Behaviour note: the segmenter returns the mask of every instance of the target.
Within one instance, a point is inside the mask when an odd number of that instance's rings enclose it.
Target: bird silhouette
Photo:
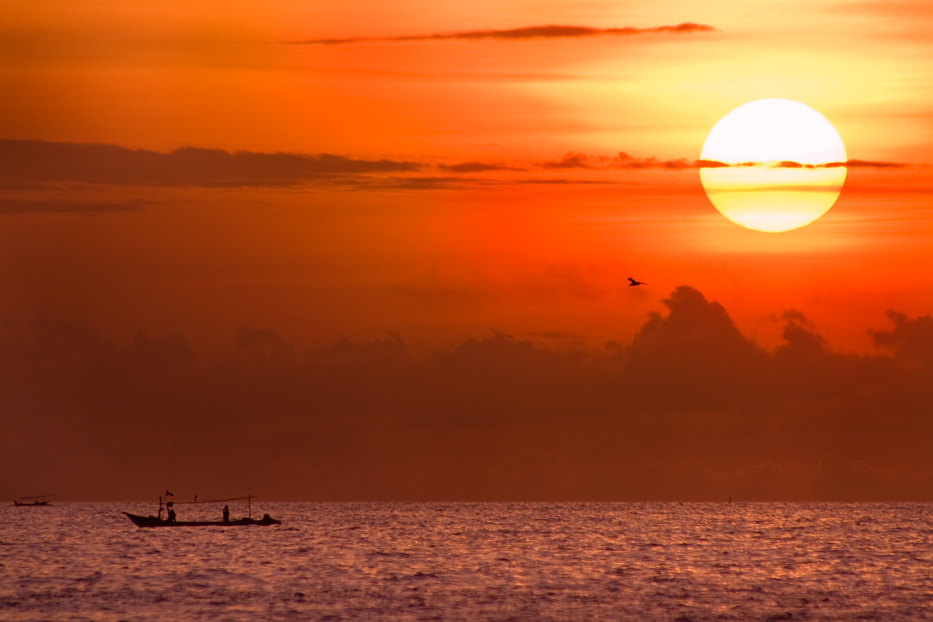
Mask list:
[[[637,286],[646,284],[647,283],[641,282],[640,282],[630,277],[628,277],[629,285],[629,287]]]

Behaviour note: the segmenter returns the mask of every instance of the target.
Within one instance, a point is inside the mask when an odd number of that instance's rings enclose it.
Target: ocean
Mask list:
[[[805,621],[933,621],[933,508],[932,504],[425,503],[253,503],[254,518],[266,512],[283,521],[279,526],[139,529],[121,511],[152,514],[153,504],[65,503],[36,508],[0,507],[0,621],[290,621],[294,620],[465,621]],[[178,519],[220,519],[219,506],[181,506]]]

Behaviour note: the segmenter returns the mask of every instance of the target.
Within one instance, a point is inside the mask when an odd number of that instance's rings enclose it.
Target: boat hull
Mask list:
[[[220,527],[241,526],[265,526],[281,524],[281,521],[272,518],[267,514],[261,519],[241,518],[227,522],[219,521],[176,521],[172,522],[153,516],[143,516],[125,512],[123,513],[136,525],[141,528],[156,527],[191,527],[214,526]]]

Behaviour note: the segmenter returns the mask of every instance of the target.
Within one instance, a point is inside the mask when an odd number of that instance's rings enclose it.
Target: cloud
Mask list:
[[[669,309],[668,315],[652,314],[633,340],[626,352],[626,380],[631,388],[631,399],[644,411],[690,410],[725,407],[739,400],[752,400],[761,389],[761,380],[755,370],[762,369],[765,353],[743,336],[720,304],[709,301],[695,288],[681,286],[674,290],[669,298],[662,301]]]
[[[524,169],[512,167],[497,163],[487,163],[475,161],[469,161],[451,165],[438,165],[439,170],[458,173],[471,173],[495,171],[516,171]]]
[[[596,155],[574,152],[569,152],[558,160],[538,162],[538,166],[544,169],[557,170],[564,169],[617,170],[659,169],[674,170],[697,168],[697,164],[684,159],[660,160],[654,157],[642,158],[635,158],[622,151],[614,156]]]
[[[832,162],[820,164],[808,164],[790,161],[747,162],[731,163],[706,159],[689,160],[685,158],[662,160],[655,157],[637,158],[621,151],[616,156],[597,155],[575,152],[569,152],[558,160],[538,162],[539,167],[546,169],[632,170],[647,169],[681,170],[707,168],[739,168],[754,167],[811,169],[844,167],[851,168],[896,169],[911,167],[908,163],[861,160],[848,160],[844,162]]]
[[[597,168],[593,163],[593,157],[585,154],[569,152],[559,160],[555,161],[549,161],[541,162],[540,167],[548,169],[561,169],[584,168]]]
[[[732,166],[720,161],[713,160],[699,159],[695,161],[697,168],[722,168]]]
[[[264,153],[183,147],[170,152],[158,152],[105,144],[59,143],[31,140],[0,140],[0,188],[8,190],[38,190],[62,183],[182,187],[272,187],[314,184],[373,190],[448,189],[480,185],[525,184],[612,183],[606,180],[585,180],[542,178],[505,179],[483,178],[481,173],[502,172],[579,170],[606,171],[668,170],[673,171],[734,166],[767,166],[789,168],[827,168],[842,166],[881,169],[896,169],[911,166],[903,163],[856,160],[818,165],[785,162],[728,164],[709,160],[638,158],[621,151],[613,156],[569,152],[557,160],[538,161],[527,166],[472,160],[451,164],[432,165],[411,160],[369,160],[331,154]],[[138,199],[114,202],[52,198],[35,200],[14,197],[0,199],[0,214],[129,211],[141,209],[150,205],[150,201]],[[445,174],[424,175],[432,168]]]
[[[96,184],[223,187],[228,186],[272,186],[297,184],[343,176],[418,171],[422,165],[411,161],[365,160],[330,154],[307,155],[291,153],[228,152],[223,150],[185,147],[166,153],[104,144],[60,143],[31,140],[0,140],[0,178],[24,182],[76,182]]]
[[[844,167],[849,168],[894,169],[908,168],[913,165],[900,162],[874,161],[853,159],[842,162],[832,162],[817,164],[802,163],[794,161],[744,162],[730,164],[713,160],[697,160],[692,164],[698,168],[746,167],[759,167],[805,169],[838,168]]]
[[[287,343],[275,329],[241,328],[234,337],[235,351],[227,358],[198,356],[185,334],[150,336],[141,332],[127,344],[108,341],[84,323],[40,315],[23,333],[7,331],[0,341],[0,395],[4,395],[5,433],[0,439],[0,470],[18,477],[0,481],[0,495],[54,480],[76,498],[124,498],[161,488],[167,479],[194,493],[245,485],[270,497],[305,499],[617,499],[764,499],[929,500],[933,475],[930,375],[933,362],[933,319],[890,312],[890,329],[871,331],[879,352],[859,355],[835,351],[801,311],[784,309],[773,317],[782,326],[783,342],[767,350],[740,332],[724,307],[686,284],[674,289],[629,341],[590,348],[557,331],[536,342],[495,331],[423,353],[415,352],[398,333],[363,341],[344,338],[307,350]]]
[[[421,35],[411,35],[377,38],[338,38],[292,41],[286,43],[298,45],[344,45],[362,43],[400,43],[453,40],[472,41],[523,41],[536,39],[580,38],[602,36],[622,37],[651,34],[685,34],[716,31],[714,27],[708,25],[692,23],[680,23],[682,24],[645,28],[626,27],[620,28],[601,28],[561,25],[547,25],[508,29],[499,29],[462,31]]]
[[[387,176],[359,178],[336,179],[332,182],[352,188],[375,190],[433,190],[456,189],[486,185],[495,185],[500,182],[479,177],[471,177],[455,175],[431,176],[416,176]]]
[[[898,162],[872,161],[852,159],[844,162],[833,163],[829,163],[824,166],[829,167],[839,167],[844,166],[848,168],[876,168],[880,169],[901,168],[905,168],[911,166],[910,164]]]
[[[878,347],[890,349],[897,353],[901,357],[918,360],[924,364],[933,366],[933,321],[933,317],[927,315],[912,319],[897,311],[889,310],[887,316],[894,326],[892,330],[886,331],[869,330],[869,334]]]

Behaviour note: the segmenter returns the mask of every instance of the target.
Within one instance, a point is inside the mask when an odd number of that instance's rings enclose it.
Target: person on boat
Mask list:
[[[223,522],[225,523],[229,523],[229,508],[226,504],[223,509]]]
[[[173,523],[176,522],[176,513],[174,509],[174,503],[170,501],[167,505],[168,509],[168,513],[167,522]]]

